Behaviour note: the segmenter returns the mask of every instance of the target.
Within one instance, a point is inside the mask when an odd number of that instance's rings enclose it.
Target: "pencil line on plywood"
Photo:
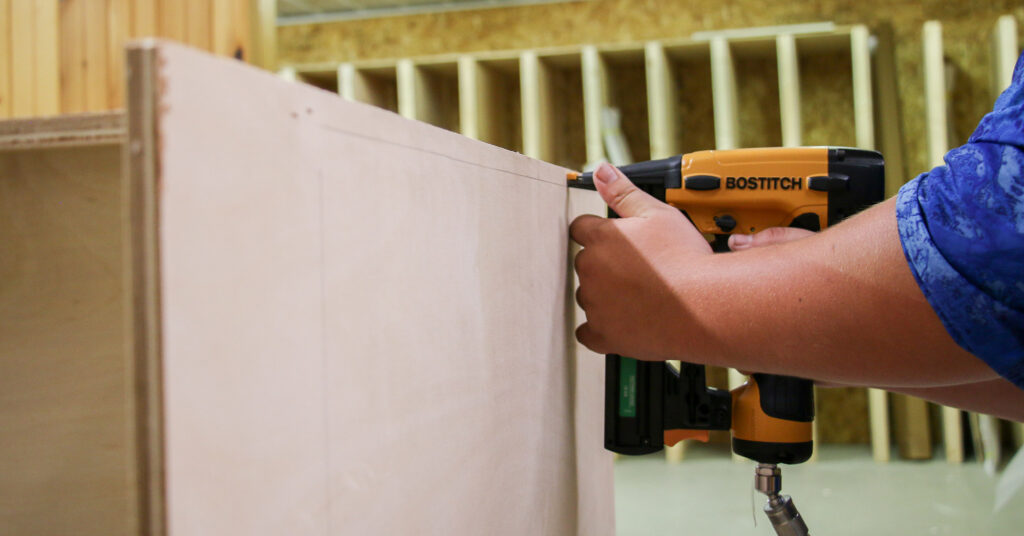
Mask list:
[[[366,135],[346,130],[330,125],[323,123],[316,123],[317,126],[327,131],[371,141],[423,153],[442,157],[449,160],[469,165],[531,180],[537,182],[563,188],[568,187],[564,184],[545,180],[537,176],[527,175],[501,168],[489,166],[475,162],[458,158],[448,154],[428,150],[421,147],[399,143],[393,141]],[[451,132],[439,127],[435,127],[446,132]]]

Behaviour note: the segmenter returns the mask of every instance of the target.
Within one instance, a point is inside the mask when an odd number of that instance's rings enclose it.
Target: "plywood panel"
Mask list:
[[[172,533],[609,534],[613,531],[610,455],[602,450],[600,359],[576,351],[567,229],[570,203],[564,181],[565,170],[332,95],[170,45],[160,45],[157,79],[169,81],[157,99],[165,111],[159,117],[159,243],[168,525]],[[268,128],[250,128],[255,101]],[[601,205],[590,193],[581,208],[595,210]]]
[[[0,127],[0,239],[5,252],[0,257],[0,407],[0,526],[5,534],[59,534],[114,535],[131,533],[135,512],[130,482],[132,453],[128,439],[128,383],[122,335],[121,154],[105,118],[83,118],[104,128],[81,136],[25,125],[16,138],[8,124]],[[84,146],[52,147],[73,140]]]
[[[603,445],[604,415],[604,360],[602,355],[596,354],[574,341],[574,326],[582,322],[586,315],[575,303],[574,298],[569,298],[572,309],[568,326],[571,330],[566,336],[568,344],[567,353],[575,356],[575,446],[577,490],[577,523],[576,534],[582,536],[591,535],[614,534],[614,499],[607,489],[611,479],[610,453],[595,446]],[[569,193],[567,221],[571,221],[583,214],[605,215],[608,210],[602,199],[593,192],[572,189]],[[573,272],[570,276],[572,297],[578,285],[578,279]],[[578,252],[578,245],[571,243],[570,259]]]

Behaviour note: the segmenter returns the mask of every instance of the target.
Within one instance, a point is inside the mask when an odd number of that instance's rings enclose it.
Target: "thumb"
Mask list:
[[[658,207],[660,202],[645,192],[636,187],[620,170],[606,162],[600,164],[593,173],[595,187],[607,205],[621,217],[629,217],[642,216],[647,212]]]

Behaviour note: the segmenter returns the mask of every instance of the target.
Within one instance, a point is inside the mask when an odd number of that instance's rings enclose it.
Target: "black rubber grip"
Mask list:
[[[813,441],[788,443],[779,443],[745,440],[733,437],[732,442],[732,448],[735,453],[760,463],[766,463],[777,464],[781,463],[790,464],[798,464],[807,461],[813,453]]]
[[[793,421],[812,422],[814,418],[814,405],[813,382],[805,379],[787,376],[763,374],[752,374],[758,386],[762,411],[770,417]]]

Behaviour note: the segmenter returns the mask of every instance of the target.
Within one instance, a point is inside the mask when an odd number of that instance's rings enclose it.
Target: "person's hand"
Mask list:
[[[583,247],[574,260],[580,283],[576,298],[588,320],[577,328],[576,337],[583,344],[597,353],[616,353],[642,359],[663,359],[678,358],[679,323],[687,316],[681,300],[683,282],[679,276],[713,254],[709,244],[681,212],[641,191],[620,171],[609,164],[602,164],[594,171],[594,182],[605,203],[619,215],[620,219],[607,219],[591,215],[580,216],[570,226],[570,236]]]

